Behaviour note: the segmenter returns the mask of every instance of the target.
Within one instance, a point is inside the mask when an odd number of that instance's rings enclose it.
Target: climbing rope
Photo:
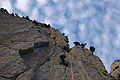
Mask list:
[[[72,55],[71,58],[71,70],[72,80],[74,80],[74,78],[72,66]]]

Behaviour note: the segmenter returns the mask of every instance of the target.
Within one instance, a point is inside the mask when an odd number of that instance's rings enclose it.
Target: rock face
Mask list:
[[[69,49],[68,41],[67,37],[66,37],[57,30],[53,28],[48,25],[27,20],[18,16],[14,16],[4,12],[0,11],[0,80],[70,80],[72,79],[71,74],[71,64],[72,66],[73,73],[74,77],[74,80],[109,80],[111,79],[104,66],[100,59],[96,56],[89,50],[85,49],[80,46],[75,46],[71,49]],[[62,55],[66,56],[63,61],[60,57]]]
[[[99,58],[97,56],[93,55],[94,54],[90,51],[86,49],[82,49],[81,46],[74,46],[71,51],[70,54],[71,58],[72,56],[73,67],[74,65],[73,69],[75,78],[75,80],[110,80],[110,78],[106,70],[105,69],[104,65],[103,64]]]
[[[120,80],[120,64],[120,60],[116,60],[116,61],[112,63],[111,68],[110,75],[115,79],[117,79]],[[119,79],[118,79],[118,78],[119,78]]]

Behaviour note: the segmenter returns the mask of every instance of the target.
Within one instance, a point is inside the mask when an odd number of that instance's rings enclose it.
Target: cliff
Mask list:
[[[70,49],[69,50],[68,38],[62,34],[56,29],[53,28],[49,25],[48,25],[34,21],[30,21],[28,17],[24,18],[22,18],[18,16],[14,16],[14,14],[10,14],[1,10],[0,13],[0,80],[72,80],[71,69],[71,65],[73,72],[74,80],[111,80],[110,74],[108,74],[101,60],[96,56],[89,50],[79,45],[74,46]],[[111,74],[114,75],[114,73]],[[64,56],[66,57],[61,57]]]
[[[113,80],[120,80],[120,60],[116,60],[116,61],[112,63],[111,68],[110,74],[113,78]]]

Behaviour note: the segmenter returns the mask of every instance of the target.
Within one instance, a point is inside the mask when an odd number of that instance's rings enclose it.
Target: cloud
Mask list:
[[[54,3],[56,3],[60,0],[53,0]]]
[[[68,29],[64,28],[63,27],[62,32],[65,33],[67,35],[71,34],[70,33]]]
[[[47,2],[47,0],[37,0],[38,4],[41,6],[45,5]]]
[[[87,1],[82,0],[85,4],[89,4],[91,1],[92,0],[85,0]]]
[[[66,8],[62,5],[58,5],[57,7],[57,11],[63,12],[65,9]]]
[[[82,11],[82,13],[80,15],[80,19],[83,19],[91,17],[94,15],[95,15],[96,11],[95,8],[91,7],[90,8],[84,11]]]
[[[75,7],[80,9],[85,5],[80,1],[78,2],[77,3]]]
[[[10,0],[0,0],[0,8],[4,8],[8,10],[8,12],[10,12],[11,13],[13,9],[12,6],[12,4]]]
[[[51,24],[51,22],[48,18],[45,18],[44,23],[49,24]],[[53,25],[51,25],[51,26],[52,26]]]
[[[74,6],[73,2],[71,0],[67,5],[68,7],[72,9]]]
[[[54,11],[50,6],[46,7],[44,9],[44,15],[45,13],[47,17],[49,17],[53,15]]]
[[[81,41],[84,41],[87,34],[86,31],[86,25],[82,23],[83,24],[79,24],[78,26],[79,32],[79,34]]]
[[[30,5],[31,7],[32,0],[16,0],[16,2],[14,6],[16,6],[14,7],[21,11],[25,13],[29,13],[28,12],[30,9]]]
[[[58,24],[61,25],[63,25],[67,23],[67,18],[66,20],[65,16],[61,16],[58,20]]]
[[[30,17],[32,18],[30,19],[37,20],[38,20],[39,15],[39,11],[38,8],[34,7],[36,8],[33,8],[32,13]]]
[[[116,38],[114,40],[114,45],[118,50],[120,47],[120,31],[119,34],[117,34]]]
[[[109,45],[110,43],[109,44],[110,40],[109,42],[110,38],[109,40],[109,34],[105,33],[103,33],[102,32],[101,37],[103,41],[102,41],[104,45]]]
[[[99,36],[95,36],[93,40],[93,43],[96,45],[101,45],[101,38]]]

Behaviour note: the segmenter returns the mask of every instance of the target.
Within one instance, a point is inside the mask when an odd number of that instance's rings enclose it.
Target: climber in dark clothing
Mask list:
[[[64,59],[67,57],[65,55],[61,55],[59,56],[62,61],[62,64],[66,66],[67,68],[68,66],[68,65],[65,61]]]
[[[67,57],[64,55],[60,55],[60,58],[64,64],[65,61],[64,59]]]
[[[87,43],[83,43],[80,45],[83,49]]]
[[[64,65],[67,67],[68,67],[68,65],[65,61],[63,64]]]

